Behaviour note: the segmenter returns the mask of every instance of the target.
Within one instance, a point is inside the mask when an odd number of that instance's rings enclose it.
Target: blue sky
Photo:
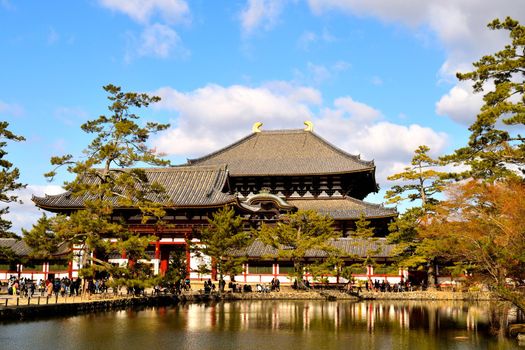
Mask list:
[[[347,151],[376,161],[378,181],[383,189],[388,188],[387,176],[403,169],[419,144],[428,144],[436,155],[449,152],[467,142],[467,130],[481,104],[481,96],[472,94],[469,84],[455,80],[455,72],[468,70],[481,55],[501,48],[506,41],[505,34],[488,31],[485,26],[492,18],[510,16],[525,22],[525,4],[519,1],[388,0],[244,0],[226,1],[142,0],[36,1],[0,0],[0,119],[9,121],[13,131],[26,137],[26,142],[9,146],[9,157],[21,171],[21,181],[30,185],[20,195],[25,205],[11,205],[14,230],[30,227],[40,215],[30,201],[31,194],[58,193],[63,176],[50,185],[41,175],[49,170],[49,157],[66,153],[79,154],[89,140],[78,127],[85,121],[106,113],[107,102],[102,86],[110,83],[121,86],[126,91],[143,91],[162,96],[162,102],[141,113],[144,119],[172,123],[171,129],[151,140],[151,145],[166,153],[174,163],[212,151],[248,134],[254,121],[263,121],[263,129],[301,128],[304,120],[312,120],[317,133]],[[382,192],[369,200],[381,201]]]

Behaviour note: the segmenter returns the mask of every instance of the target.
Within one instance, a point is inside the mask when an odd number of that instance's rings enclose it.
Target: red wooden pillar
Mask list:
[[[155,259],[160,259],[160,241],[157,240],[155,243]]]
[[[71,259],[68,262],[68,275],[69,279],[72,279],[73,267],[73,263]]]
[[[187,278],[191,277],[190,276],[191,269],[190,262],[191,264],[191,259],[190,248],[188,244],[186,244],[186,261],[187,267],[186,265]]]
[[[212,258],[212,268],[211,270],[212,280],[217,281],[217,262],[215,258]]]
[[[169,257],[169,250],[165,248],[166,249],[160,249],[160,275],[163,276],[165,275],[168,269]]]

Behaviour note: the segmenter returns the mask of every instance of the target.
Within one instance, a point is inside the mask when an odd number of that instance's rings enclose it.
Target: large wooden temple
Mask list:
[[[186,239],[206,226],[213,212],[226,205],[232,206],[245,220],[247,226],[256,227],[262,222],[277,222],[281,214],[303,209],[309,209],[332,217],[335,222],[335,228],[341,231],[343,237],[334,243],[355,259],[370,257],[380,261],[388,260],[393,246],[386,243],[387,224],[398,215],[396,210],[362,201],[369,193],[379,191],[375,178],[375,166],[373,161],[365,161],[334,146],[313,132],[311,123],[306,123],[306,129],[260,131],[260,123],[255,124],[251,134],[224,148],[200,158],[188,160],[187,164],[165,168],[145,168],[149,182],[157,182],[164,186],[166,193],[163,201],[167,213],[164,220],[168,225],[161,228],[154,224],[142,223],[140,213],[136,208],[115,208],[114,215],[125,218],[131,230],[158,237],[149,250],[152,267],[156,273],[164,273],[168,267],[170,256],[177,252],[186,252],[188,272],[192,279],[202,277],[197,270],[203,259],[191,254],[186,246]],[[291,266],[290,262],[267,258],[272,249],[257,241],[243,253],[248,259],[242,276],[237,276],[237,280],[249,282],[267,282],[278,275],[285,281]],[[58,213],[70,213],[83,207],[83,198],[65,194],[32,198],[39,208]],[[377,238],[366,240],[352,238],[350,234],[355,228],[355,223],[362,215],[373,224]],[[110,261],[116,263],[126,263],[125,253],[110,256]],[[74,260],[68,273],[74,276],[80,267]],[[369,277],[374,273],[369,267],[362,272]]]

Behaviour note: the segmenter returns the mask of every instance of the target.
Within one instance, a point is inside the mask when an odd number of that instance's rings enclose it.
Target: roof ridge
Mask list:
[[[223,153],[230,149],[231,149],[245,142],[253,137],[257,137],[256,136],[261,133],[259,132],[255,133],[252,133],[242,138],[237,141],[226,146],[216,151],[203,156],[198,158],[189,159],[188,157],[187,162],[187,164],[183,164],[182,166],[192,166],[199,165],[194,163],[199,162],[201,162],[211,158],[212,157]]]
[[[375,168],[374,160],[368,161],[363,160],[360,158],[360,154],[358,155],[353,155],[334,145],[321,136],[316,133],[312,131],[308,132],[310,133],[321,141],[326,145],[331,148],[335,151],[345,156],[348,156],[352,158],[361,164],[371,166]]]
[[[396,211],[397,213],[397,208],[395,207],[386,207],[381,203],[373,203],[358,199],[353,197],[347,196],[346,196],[342,199],[348,200],[359,203],[361,203],[370,207],[381,208],[388,210]]]
[[[182,168],[186,168],[186,170],[191,171],[196,171],[200,169],[206,169],[206,168],[210,169],[215,170],[223,168],[225,169],[228,165],[224,163],[225,164],[213,164],[199,165],[191,166],[186,164],[166,166],[167,167],[142,167],[120,168],[112,168],[109,170],[119,170],[123,171],[130,170],[142,170],[150,172],[167,172],[176,171]],[[94,170],[102,170],[102,168],[94,168]]]
[[[262,130],[259,132],[252,133],[218,150],[198,158],[187,159],[187,164],[183,164],[182,166],[192,166],[197,165],[196,163],[205,161],[221,154],[241,144],[246,142],[252,138],[267,134],[299,134],[303,133],[306,135],[310,134],[325,145],[343,156],[348,157],[361,164],[366,166],[375,168],[374,160],[368,161],[362,160],[359,155],[353,155],[334,145],[318,134],[312,131],[307,131],[303,129],[276,129],[274,130]]]

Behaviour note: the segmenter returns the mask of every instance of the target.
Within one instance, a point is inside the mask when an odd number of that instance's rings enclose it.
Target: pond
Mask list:
[[[510,349],[518,348],[518,341],[493,334],[491,330],[496,321],[501,322],[501,317],[517,318],[512,309],[507,308],[504,315],[494,305],[486,303],[438,302],[370,302],[270,301],[240,301],[209,304],[182,304],[170,307],[135,309],[75,316],[66,318],[53,318],[37,321],[0,324],[0,349],[9,349],[184,349],[258,349],[265,350],[288,349]]]

